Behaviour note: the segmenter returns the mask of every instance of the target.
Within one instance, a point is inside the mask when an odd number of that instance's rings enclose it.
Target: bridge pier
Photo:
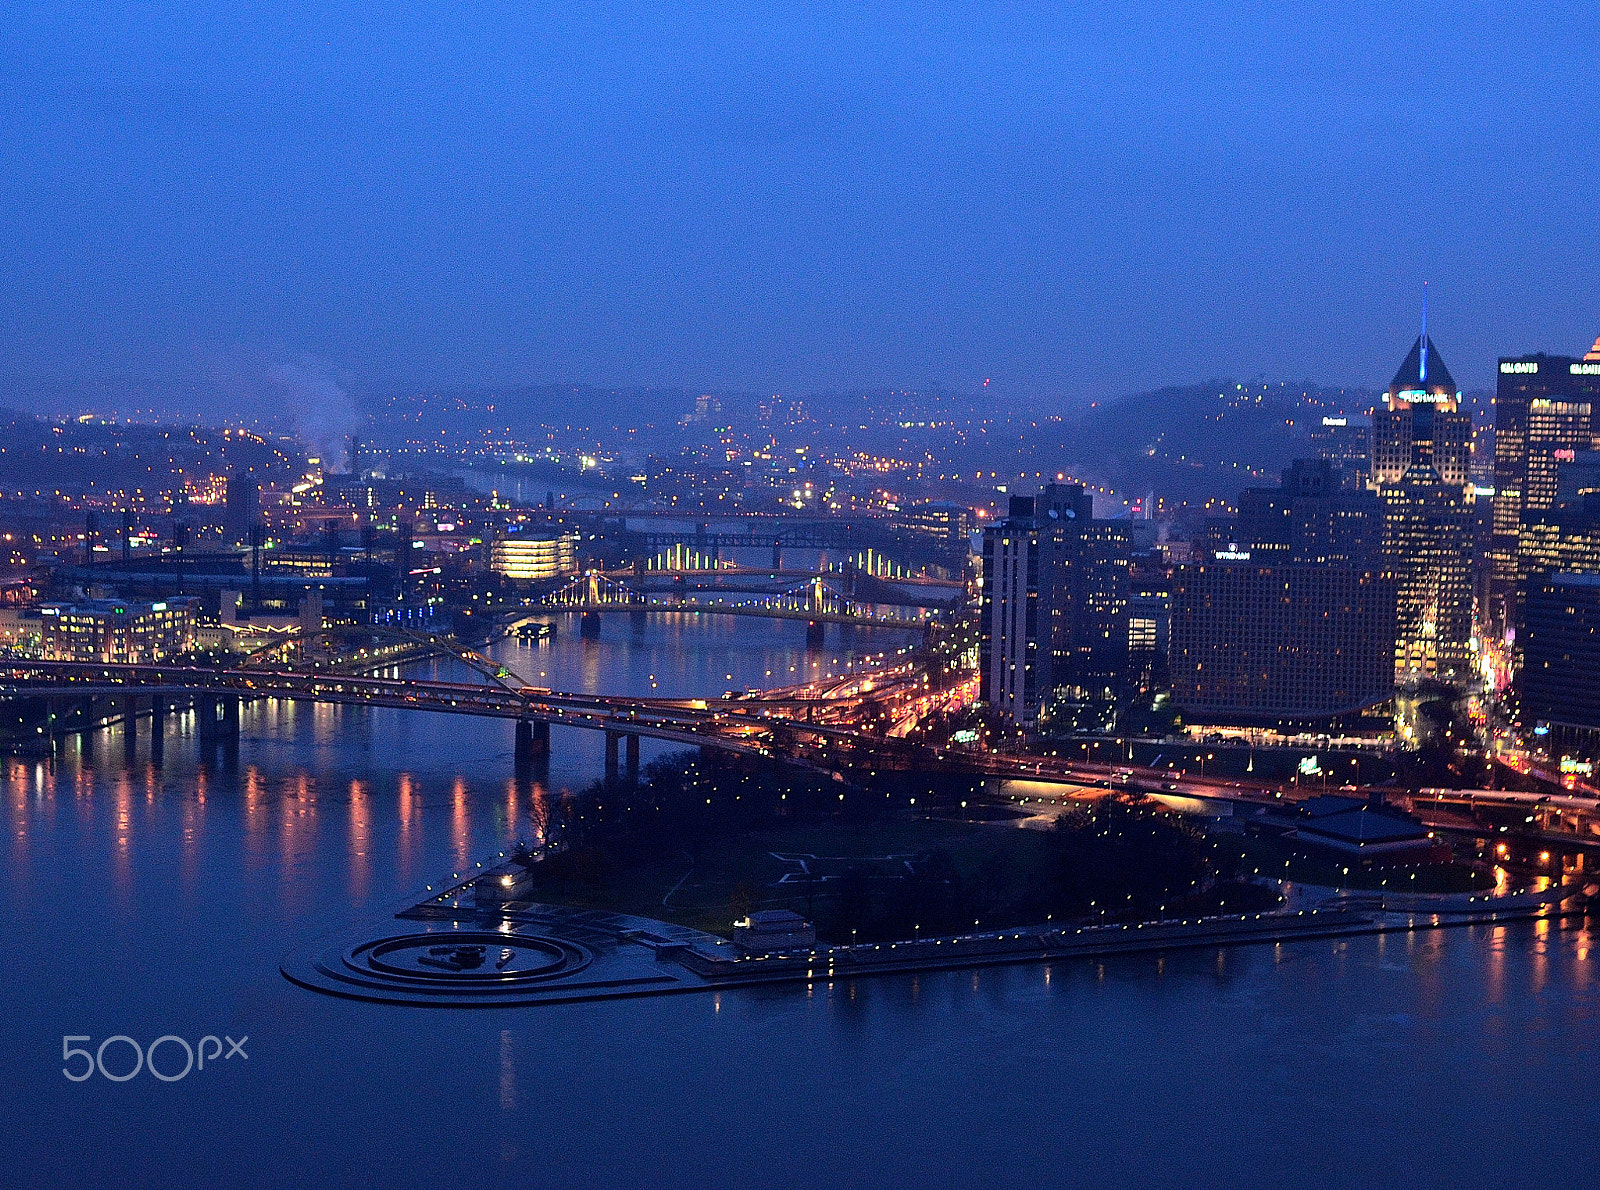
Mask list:
[[[626,738],[625,759],[625,779],[630,786],[637,786],[639,782],[640,770],[640,737],[636,734],[628,734]]]
[[[200,694],[195,696],[194,705],[198,738],[204,743],[211,742],[217,735],[218,702],[215,696],[210,694]]]
[[[537,759],[548,760],[550,749],[550,725],[545,721],[517,720],[515,728],[515,763],[519,770],[530,767]]]
[[[826,638],[826,622],[815,620],[808,620],[806,630],[806,645],[810,648],[821,648],[825,646]]]
[[[165,696],[159,693],[153,696],[151,704],[151,725],[150,748],[151,763],[158,768],[163,764],[164,754],[164,730],[167,705]]]
[[[78,700],[78,721],[76,728],[78,734],[80,757],[91,762],[96,741],[95,730],[94,700],[92,696],[84,696]]]
[[[619,741],[622,733],[606,730],[604,734],[605,740],[605,779],[608,784],[616,783],[619,778]]]
[[[601,633],[601,616],[599,612],[593,611],[585,611],[581,614],[580,625],[580,635],[583,639],[598,640]]]
[[[781,571],[782,567],[782,547],[781,540],[774,539],[772,547],[772,569],[774,572]]]
[[[199,736],[202,742],[235,743],[238,737],[240,720],[240,701],[237,695],[202,694],[196,697],[195,703]]]
[[[122,699],[122,715],[124,730],[124,761],[131,764],[136,755],[138,712],[137,699],[131,695]]]

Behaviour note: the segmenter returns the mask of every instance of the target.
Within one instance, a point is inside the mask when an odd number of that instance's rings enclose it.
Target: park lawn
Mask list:
[[[685,853],[666,860],[613,868],[599,881],[539,885],[534,895],[541,901],[649,917],[728,936],[735,918],[755,909],[791,909],[809,917],[830,890],[830,879],[853,867],[884,875],[904,873],[904,861],[922,852],[945,850],[965,883],[975,881],[983,870],[1003,870],[1012,881],[1027,882],[1046,865],[1048,840],[1041,831],[1020,829],[1007,823],[971,822],[905,816],[866,823],[816,822],[778,825],[712,841],[695,857]],[[818,880],[808,882],[798,862],[781,860],[773,854],[808,857],[806,864]]]

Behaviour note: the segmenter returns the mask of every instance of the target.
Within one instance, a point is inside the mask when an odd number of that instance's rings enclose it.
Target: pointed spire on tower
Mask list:
[[[1597,337],[1594,345],[1584,357],[1585,361],[1600,361],[1600,337]]]
[[[1429,341],[1427,327],[1427,307],[1428,285],[1425,280],[1423,289],[1422,304],[1422,325],[1420,339],[1420,357],[1419,378],[1425,387],[1426,386]]]

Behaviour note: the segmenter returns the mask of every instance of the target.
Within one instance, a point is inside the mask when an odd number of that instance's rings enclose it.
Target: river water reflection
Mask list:
[[[826,984],[520,1010],[440,1011],[348,1003],[289,986],[276,969],[284,954],[359,922],[379,922],[407,892],[526,833],[548,788],[513,778],[508,723],[274,703],[247,713],[237,768],[201,763],[192,740],[169,738],[163,770],[125,764],[116,730],[50,763],[0,763],[0,953],[3,1072],[0,1185],[644,1186],[935,1185],[1298,1186],[1591,1184],[1600,1011],[1594,932],[1571,921]],[[697,695],[787,680],[903,643],[895,634],[863,633],[818,655],[805,652],[802,625],[655,615],[636,628],[626,616],[609,620],[598,644],[564,631],[551,646],[497,645],[501,658],[529,680],[556,688]],[[63,1078],[61,1037],[245,1036],[248,1054],[173,1081]],[[557,730],[548,786],[581,786],[600,770],[599,737]]]

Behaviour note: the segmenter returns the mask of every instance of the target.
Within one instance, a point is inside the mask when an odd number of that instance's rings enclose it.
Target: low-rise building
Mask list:
[[[912,504],[901,509],[897,519],[898,524],[907,531],[936,540],[950,546],[966,545],[973,523],[972,510],[967,506],[951,502],[936,501]]]
[[[155,602],[110,599],[44,603],[40,608],[40,650],[45,659],[140,663],[158,661],[190,650],[196,645],[196,616],[200,600],[195,597],[179,597]]]
[[[1303,848],[1330,854],[1336,859],[1363,867],[1442,862],[1449,858],[1449,848],[1417,820],[1397,810],[1355,798],[1333,795],[1310,798],[1295,808],[1290,835]]]
[[[813,947],[816,941],[815,928],[798,913],[788,910],[768,910],[754,912],[734,924],[733,942],[750,955]]]
[[[514,581],[529,582],[546,581],[577,572],[577,534],[549,530],[535,529],[503,536],[492,544],[490,565],[493,572]]]

